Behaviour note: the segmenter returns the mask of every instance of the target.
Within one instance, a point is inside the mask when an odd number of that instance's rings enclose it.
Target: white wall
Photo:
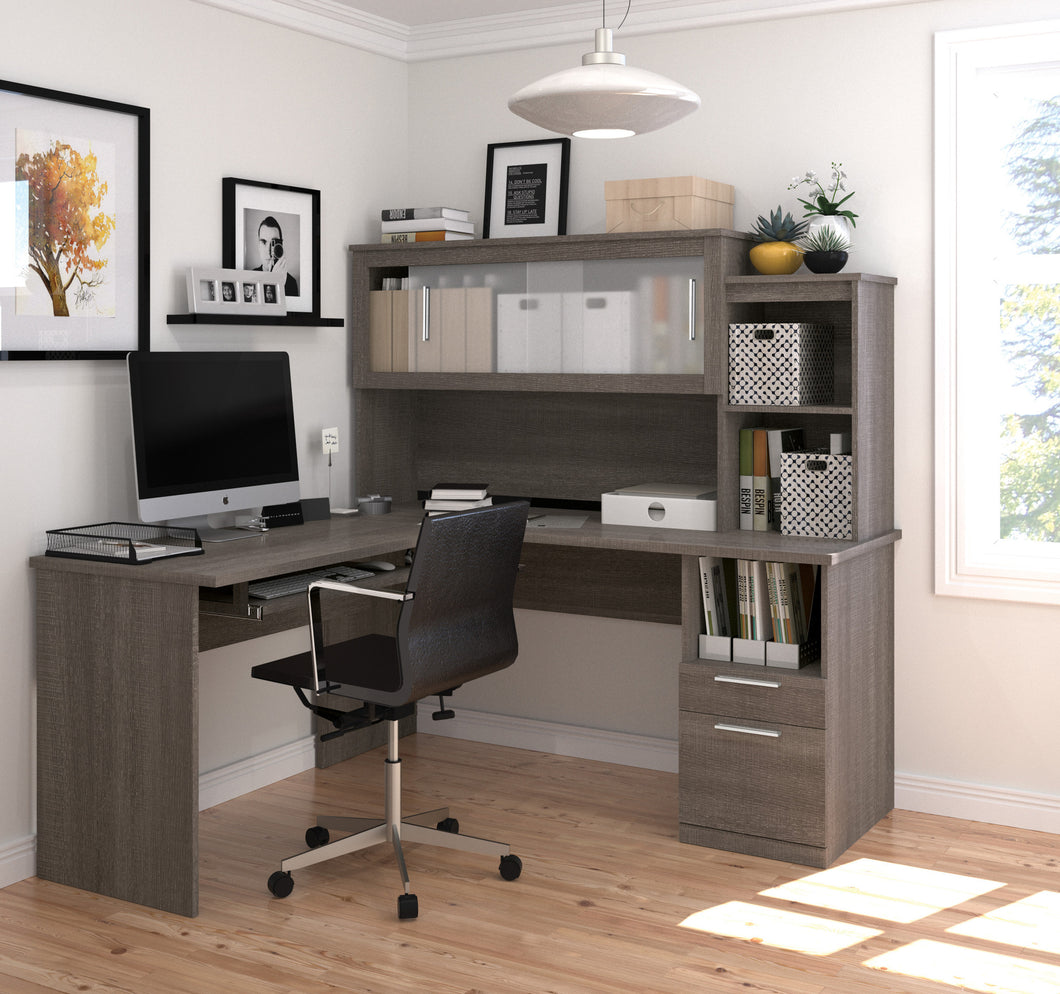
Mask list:
[[[326,316],[347,317],[346,245],[373,237],[379,203],[403,202],[407,191],[406,68],[398,62],[185,0],[112,0],[98,4],[53,0],[45,29],[19,0],[0,0],[0,21],[6,25],[2,76],[12,80],[145,106],[151,110],[151,328],[153,349],[233,348],[289,350],[292,362],[304,497],[327,494],[329,474],[319,451],[320,428],[338,424],[350,442],[347,328],[244,329],[166,326],[166,313],[186,311],[184,267],[221,264],[221,180],[231,175],[322,190],[322,311]],[[0,861],[16,859],[34,830],[34,692],[33,579],[26,558],[43,550],[46,528],[134,517],[126,382],[120,362],[0,362],[0,521],[0,627],[4,642],[0,714]],[[294,698],[249,680],[249,661],[241,649],[205,653],[201,661],[201,767],[204,772],[309,733]],[[335,460],[332,494],[337,503],[349,500],[349,444]]]
[[[776,204],[797,208],[789,179],[811,168],[827,175],[830,160],[842,160],[856,194],[851,206],[860,214],[850,268],[896,275],[896,521],[904,535],[897,547],[896,760],[899,784],[933,780],[972,785],[984,796],[1006,790],[1029,793],[1045,807],[1045,820],[1035,824],[1060,832],[1060,806],[1055,757],[1060,751],[1060,725],[1054,716],[1060,695],[1060,615],[1055,608],[939,598],[933,595],[932,53],[933,31],[1056,17],[1054,0],[943,0],[862,11],[780,19],[658,35],[615,37],[630,63],[665,73],[698,91],[704,104],[698,113],[663,131],[618,142],[573,142],[568,232],[604,230],[604,180],[694,174],[735,184],[737,228],[745,229]],[[468,203],[481,214],[486,144],[547,136],[506,111],[507,96],[532,79],[575,64],[592,41],[584,44],[412,65],[409,82],[411,159],[433,164],[410,175],[410,201]],[[527,646],[515,668],[467,690],[476,708],[547,718],[549,687],[568,685],[574,663],[558,645],[548,650],[549,615],[527,615],[521,630]],[[645,692],[641,731],[649,735],[673,714],[673,687],[664,679]],[[654,648],[642,647],[642,666],[657,667],[669,657],[669,639],[662,628]],[[585,725],[607,728],[607,709],[586,698],[581,711]],[[540,690],[522,687],[518,669],[534,669]],[[1005,813],[975,805],[970,816],[1002,821]],[[636,661],[620,661],[619,675],[636,672]],[[610,626],[600,624],[598,644],[608,646]]]

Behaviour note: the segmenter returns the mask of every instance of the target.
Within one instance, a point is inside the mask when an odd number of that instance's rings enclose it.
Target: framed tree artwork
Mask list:
[[[0,360],[118,359],[132,351],[149,349],[149,110],[141,107],[0,80],[0,210]]]

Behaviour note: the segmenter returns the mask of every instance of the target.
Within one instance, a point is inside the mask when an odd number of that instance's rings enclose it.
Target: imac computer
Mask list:
[[[205,542],[248,537],[254,532],[235,528],[210,528],[208,516],[226,514],[225,524],[235,524],[235,512],[253,512],[265,505],[298,502],[300,495],[295,426],[288,354],[281,352],[132,352],[128,357],[134,460],[138,511],[141,521],[195,527]]]

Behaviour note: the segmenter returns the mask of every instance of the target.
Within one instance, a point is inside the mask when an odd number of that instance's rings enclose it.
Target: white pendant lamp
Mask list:
[[[701,106],[699,97],[681,84],[655,73],[627,66],[625,56],[612,50],[612,29],[601,27],[595,30],[595,51],[583,55],[581,66],[554,73],[524,87],[509,99],[508,106],[513,113],[547,130],[582,138],[621,138],[652,131],[676,122]]]

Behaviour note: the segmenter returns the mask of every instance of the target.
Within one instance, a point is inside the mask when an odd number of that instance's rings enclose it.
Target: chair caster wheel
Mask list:
[[[452,834],[459,834],[459,823],[457,819],[451,817],[447,817],[437,823],[436,830]]]
[[[314,826],[306,830],[305,836],[305,840],[308,847],[312,849],[318,848],[327,844],[330,840],[330,835],[327,828],[319,826]]]
[[[499,872],[503,879],[510,881],[517,879],[520,876],[522,868],[522,862],[519,856],[513,854],[509,854],[500,858]]]
[[[268,889],[273,896],[279,898],[286,898],[293,891],[293,880],[290,873],[285,871],[280,870],[272,873],[268,879],[267,885]]]
[[[418,917],[418,901],[415,894],[403,894],[398,897],[398,913],[399,919],[413,919]]]

